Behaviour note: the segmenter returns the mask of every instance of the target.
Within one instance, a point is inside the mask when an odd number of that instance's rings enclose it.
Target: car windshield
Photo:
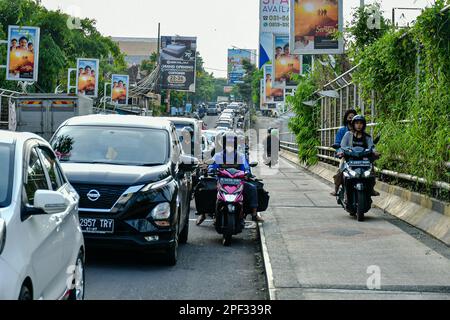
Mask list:
[[[101,163],[119,165],[148,166],[161,165],[166,163],[169,155],[169,136],[167,131],[160,129],[96,126],[65,126],[59,130],[51,142],[56,154],[61,162],[80,163]]]
[[[9,144],[0,144],[0,207],[6,207],[10,205],[11,199],[12,187],[14,171],[13,150],[13,145]]]

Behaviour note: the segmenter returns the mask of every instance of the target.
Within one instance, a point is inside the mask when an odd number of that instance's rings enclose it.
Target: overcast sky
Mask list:
[[[241,48],[258,49],[259,7],[259,0],[98,0],[43,0],[42,4],[49,9],[58,9],[76,16],[93,18],[97,20],[97,27],[101,33],[107,36],[128,37],[157,37],[157,23],[161,22],[161,35],[197,36],[198,40],[198,48],[205,61],[205,66],[217,76],[226,77],[227,49],[233,46]],[[433,0],[384,0],[381,7],[390,18],[392,7],[423,7]],[[352,9],[359,5],[360,0],[344,0],[344,16],[348,22]],[[372,0],[366,0],[366,3],[372,3]]]

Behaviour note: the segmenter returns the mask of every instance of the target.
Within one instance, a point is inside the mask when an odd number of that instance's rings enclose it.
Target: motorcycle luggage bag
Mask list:
[[[267,210],[269,203],[270,198],[269,194],[270,193],[265,190],[264,189],[264,185],[262,182],[258,181],[251,181],[251,184],[255,185],[257,189],[258,199],[258,212],[263,212]],[[244,210],[246,213],[250,213],[250,212],[249,208],[245,207]]]
[[[198,184],[194,195],[196,208],[198,214],[210,214],[215,212],[215,208],[217,199],[217,180],[214,178],[207,178],[200,180]]]

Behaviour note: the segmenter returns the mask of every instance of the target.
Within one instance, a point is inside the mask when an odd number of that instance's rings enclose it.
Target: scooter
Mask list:
[[[223,235],[223,245],[227,246],[231,245],[232,236],[241,233],[245,226],[242,222],[244,218],[244,186],[246,178],[245,172],[232,168],[225,169],[219,169],[217,173],[218,180],[217,185],[217,198],[215,214],[215,228],[218,233]]]
[[[356,216],[358,221],[364,221],[365,215],[371,208],[372,202],[371,195],[372,185],[375,178],[373,174],[373,163],[375,160],[373,149],[365,149],[361,147],[354,147],[352,148],[342,148],[343,156],[346,161],[344,165],[343,173],[344,179],[337,196],[337,202],[352,216]]]

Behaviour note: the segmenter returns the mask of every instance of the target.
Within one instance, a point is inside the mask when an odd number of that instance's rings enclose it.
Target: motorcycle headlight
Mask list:
[[[168,203],[160,203],[152,210],[150,216],[155,220],[165,220],[169,219],[170,215],[170,204]]]

